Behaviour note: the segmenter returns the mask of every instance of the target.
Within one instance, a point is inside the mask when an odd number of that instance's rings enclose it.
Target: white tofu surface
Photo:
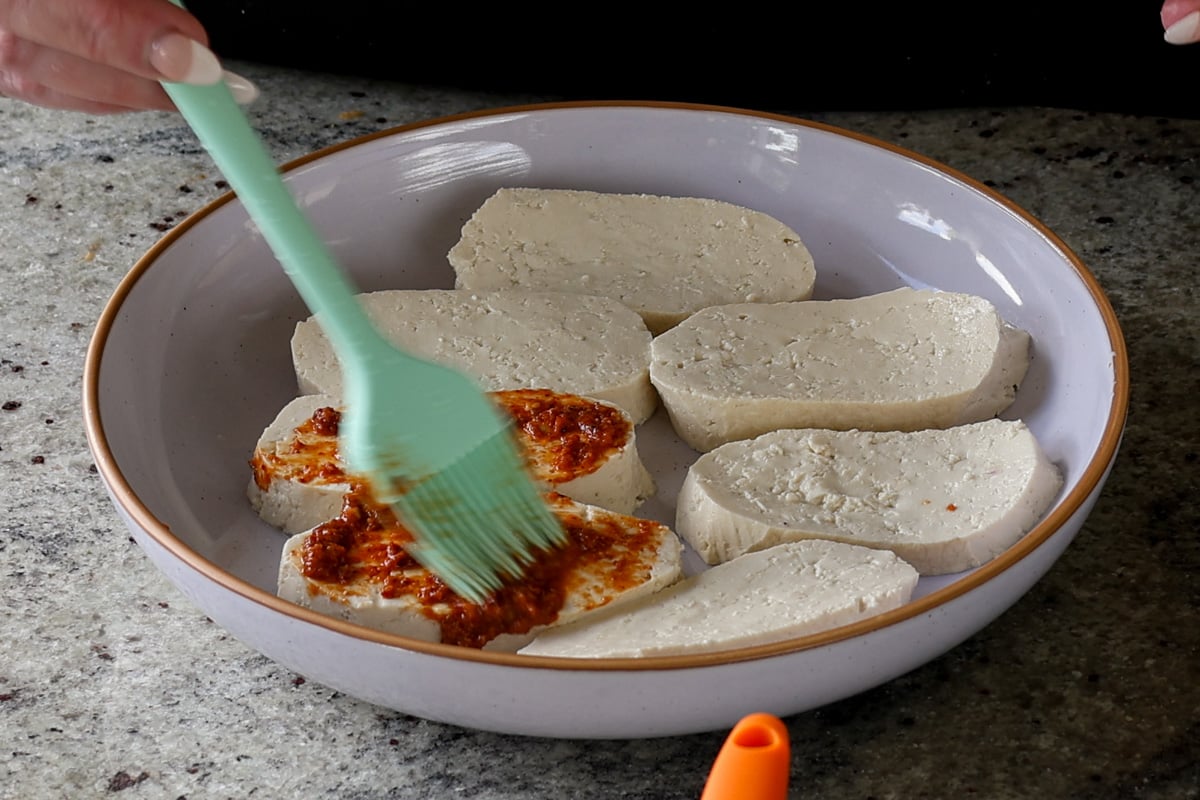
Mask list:
[[[892,550],[924,574],[956,573],[985,563],[1013,544],[1036,524],[1062,487],[1062,476],[1023,421],[992,420],[948,428],[909,432],[783,430],[724,445],[700,457],[690,468],[678,496],[676,530],[710,565],[785,542],[821,538]]]
[[[619,300],[640,313],[651,331],[658,334],[706,306],[739,302],[766,302],[809,299],[817,276],[811,254],[794,230],[765,213],[714,199],[519,187],[500,189],[484,202],[463,227],[459,242],[447,253],[459,288],[475,289],[527,288],[609,296]]]
[[[642,657],[705,653],[770,643],[839,627],[898,607],[908,601],[919,577],[916,571],[891,552],[828,541],[813,540],[785,544],[743,556],[686,579],[656,594],[626,607],[588,617],[570,625],[548,629],[519,651],[523,654],[577,658]]]
[[[359,295],[368,317],[390,341],[416,356],[459,369],[476,379],[484,390],[538,388],[577,394],[609,401],[626,410],[638,425],[650,417],[657,406],[657,397],[648,377],[651,334],[637,313],[613,298],[541,291],[387,290]],[[340,395],[342,377],[337,359],[316,318],[311,317],[298,323],[290,343],[299,393]]]
[[[854,299],[716,306],[699,312],[652,341],[650,375],[677,432],[691,447],[704,452],[724,443],[783,428],[906,430],[944,427],[991,418],[1011,404],[1029,363],[1029,334],[1006,323],[987,300],[972,295],[906,288]]]

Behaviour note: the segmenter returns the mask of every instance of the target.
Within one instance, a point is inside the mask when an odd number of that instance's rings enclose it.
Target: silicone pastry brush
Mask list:
[[[463,598],[479,603],[503,584],[504,576],[519,576],[537,548],[549,548],[565,540],[565,532],[533,481],[507,419],[472,380],[455,370],[411,356],[392,345],[372,325],[347,278],[286,187],[266,149],[223,82],[204,86],[164,82],[163,86],[216,163],[331,342],[343,372],[345,410],[339,436],[339,449],[349,469],[366,480],[378,502],[390,504],[413,537],[409,553]]]
[[[779,718],[767,713],[756,713],[743,717],[733,728],[715,759],[700,800],[786,800],[790,773],[790,744],[786,726]]]

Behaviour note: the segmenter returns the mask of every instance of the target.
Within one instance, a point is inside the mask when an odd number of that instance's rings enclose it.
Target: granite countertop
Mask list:
[[[0,99],[0,469],[4,514],[0,524],[0,798],[156,798],[247,797],[696,798],[725,733],[633,741],[553,741],[468,731],[371,706],[287,671],[224,632],[178,592],[134,545],[110,504],[89,455],[81,415],[81,372],[92,327],[121,277],[166,229],[225,191],[206,156],[177,116],[153,113],[100,118],[43,110]],[[787,720],[793,745],[793,798],[1197,798],[1200,790],[1200,520],[1197,510],[1200,386],[1196,253],[1200,246],[1200,121],[1040,108],[999,108],[866,112],[776,108],[901,145],[984,181],[1045,222],[1088,264],[1110,296],[1127,336],[1133,377],[1132,407],[1124,444],[1103,495],[1082,532],[1047,576],[997,621],[944,656],[882,687]],[[279,161],[368,132],[455,112],[558,98],[476,93],[309,74],[246,64],[242,70],[266,90],[252,114]]]

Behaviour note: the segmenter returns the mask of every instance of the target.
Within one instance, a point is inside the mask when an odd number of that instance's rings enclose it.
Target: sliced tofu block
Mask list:
[[[654,481],[638,454],[634,424],[626,412],[612,404],[575,395],[530,389],[490,393],[500,408],[514,419],[517,437],[528,455],[532,476],[547,489],[620,513],[631,513],[655,491]],[[342,411],[336,398],[326,395],[303,395],[289,402],[265,429],[251,457],[252,476],[247,489],[250,502],[264,520],[288,533],[298,533],[335,517],[341,510],[343,496],[355,482],[338,456],[338,427]]]
[[[359,296],[369,317],[389,340],[414,355],[459,369],[476,379],[484,390],[535,388],[582,395],[612,402],[627,411],[637,424],[647,420],[657,406],[657,397],[649,380],[650,333],[636,313],[615,299],[554,292],[431,290],[388,290]],[[300,393],[340,395],[342,377],[338,361],[316,318],[311,317],[298,323],[290,344]]]
[[[1020,421],[991,420],[949,428],[911,432],[780,430],[753,439],[729,443],[701,456],[688,470],[678,498],[676,531],[711,565],[786,542],[808,539],[826,539],[891,550],[924,574],[955,573],[985,563],[1012,545],[1035,525],[1062,487],[1061,471],[1048,459],[1031,431]]]
[[[637,311],[653,333],[659,334],[701,308],[716,304],[802,300],[811,297],[815,280],[814,259],[795,231],[768,214],[713,199],[518,187],[501,189],[487,199],[463,227],[460,239],[447,255],[456,272],[456,287],[472,289],[530,288],[614,297]]]
[[[652,342],[650,376],[678,434],[692,447],[703,452],[728,442],[783,428],[817,428],[879,430],[942,428],[994,417],[1010,405],[1029,365],[1030,335],[1006,323],[988,300],[968,294],[904,288],[856,299],[720,306],[702,310]]]
[[[404,547],[412,538],[387,509],[374,505],[361,490],[348,493],[340,516],[287,540],[281,559],[277,592],[280,597],[324,614],[377,630],[426,641],[514,652],[540,630],[576,620],[599,609],[619,606],[656,593],[682,577],[682,544],[668,526],[577,503],[562,495],[548,494],[548,501],[568,532],[568,543],[551,551],[539,551],[521,578],[508,581],[481,605],[461,599],[408,555]]]
[[[785,544],[743,556],[683,580],[652,597],[543,632],[519,651],[523,654],[577,658],[642,657],[707,653],[770,643],[832,629],[896,608],[908,602],[919,577],[915,569],[890,552],[830,541],[814,540]]]

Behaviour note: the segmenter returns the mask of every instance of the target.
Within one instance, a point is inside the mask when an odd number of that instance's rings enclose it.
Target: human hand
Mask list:
[[[208,37],[201,23],[191,14],[167,0],[0,0],[0,95],[47,107],[97,113],[174,108],[159,80],[212,85],[227,76],[214,54],[207,47]],[[234,93],[256,94],[252,85],[231,75]]]
[[[1168,43],[1180,45],[1200,42],[1200,0],[1164,0],[1160,16],[1165,31],[1164,38]]]

